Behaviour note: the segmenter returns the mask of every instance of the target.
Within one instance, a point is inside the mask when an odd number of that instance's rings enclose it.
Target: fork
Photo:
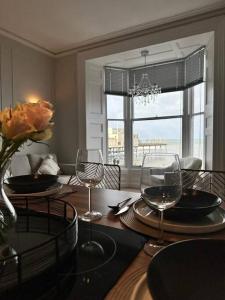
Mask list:
[[[126,203],[133,198],[130,198],[132,197],[128,198],[120,202],[116,205],[108,205],[108,207],[115,211],[118,210],[119,210],[119,209],[122,205]]]

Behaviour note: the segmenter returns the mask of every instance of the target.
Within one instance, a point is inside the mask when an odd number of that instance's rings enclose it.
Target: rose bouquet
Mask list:
[[[4,191],[3,185],[5,170],[6,170],[10,159],[17,150],[28,140],[37,142],[50,139],[52,135],[52,125],[53,109],[51,104],[46,101],[41,101],[34,103],[25,103],[19,104],[14,108],[6,108],[0,112],[0,133],[2,141],[0,152],[0,260],[9,255],[15,253],[7,243],[9,232],[13,229],[17,219],[17,216],[15,210]],[[0,270],[1,268],[1,261],[0,263]]]
[[[0,152],[0,169],[4,168],[8,161],[16,151],[18,151],[19,147],[23,144],[28,140],[35,141],[41,141],[50,139],[52,135],[52,123],[53,111],[52,106],[49,102],[45,101],[40,101],[35,103],[25,103],[19,104],[14,108],[6,108],[0,112],[0,132],[2,139],[2,146]]]

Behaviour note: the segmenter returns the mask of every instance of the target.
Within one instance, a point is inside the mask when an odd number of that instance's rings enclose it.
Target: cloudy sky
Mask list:
[[[134,104],[134,118],[141,118],[167,116],[182,115],[182,92],[173,92],[175,93],[160,94],[154,102],[147,105],[142,104],[137,100]],[[149,139],[177,139],[181,138],[181,119],[177,118],[175,119],[147,121],[135,121],[133,129],[134,134],[138,134],[140,138],[144,140]],[[123,97],[113,96],[109,95],[107,105],[108,118],[118,119],[123,118],[123,103],[122,101]],[[123,123],[120,123],[116,126],[121,127]]]
[[[183,109],[183,92],[178,90],[177,92],[163,93],[157,96],[156,100],[147,105],[141,104],[137,98],[134,102],[134,113],[133,111],[134,118],[151,118],[165,116],[175,116],[182,115]],[[182,125],[181,118],[175,118],[175,119],[143,121],[134,121],[133,133],[138,135],[141,140],[154,139],[181,139],[182,129]],[[109,119],[123,119],[123,97],[108,95],[107,98],[107,111]],[[203,90],[201,85],[199,85],[194,87],[194,93],[195,97],[194,108],[195,113],[202,111],[204,104]],[[203,117],[201,118],[196,116],[194,122],[194,139],[202,138],[203,126]],[[114,127],[123,127],[123,122],[113,122]]]

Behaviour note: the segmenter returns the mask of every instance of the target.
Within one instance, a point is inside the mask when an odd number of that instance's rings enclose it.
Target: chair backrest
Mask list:
[[[197,177],[202,164],[202,160],[198,158],[192,157],[187,157],[183,158],[180,158],[180,163],[182,171],[182,176],[183,188],[192,188],[195,182],[196,178]],[[193,173],[187,172],[184,170],[196,170]]]
[[[219,197],[224,201],[225,201],[225,172],[223,171],[201,170],[183,169],[185,170],[182,170],[184,178],[183,183],[183,188],[191,188],[204,191],[215,194]],[[194,178],[191,181],[190,178]],[[192,184],[192,183],[194,179],[194,184]]]
[[[119,165],[109,164],[104,164],[104,179],[95,187],[98,188],[111,189],[116,190],[120,190],[121,170]],[[68,183],[69,184],[78,185],[82,185],[76,175],[72,175],[69,180]],[[97,163],[88,162],[84,162],[82,163],[91,173],[92,168],[97,165],[95,164]]]

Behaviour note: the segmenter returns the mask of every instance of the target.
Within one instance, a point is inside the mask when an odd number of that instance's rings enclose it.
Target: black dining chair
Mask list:
[[[104,177],[102,181],[96,186],[96,188],[111,189],[116,190],[120,190],[121,172],[120,166],[119,165],[111,164],[104,164]],[[92,162],[84,162],[82,163],[88,172],[92,173],[91,172],[96,169],[96,163]],[[76,175],[71,175],[67,184],[74,185],[82,185],[80,181],[78,179]]]
[[[182,169],[183,188],[189,188],[203,191],[215,194],[223,200],[225,201],[225,173],[224,171],[204,170]]]

